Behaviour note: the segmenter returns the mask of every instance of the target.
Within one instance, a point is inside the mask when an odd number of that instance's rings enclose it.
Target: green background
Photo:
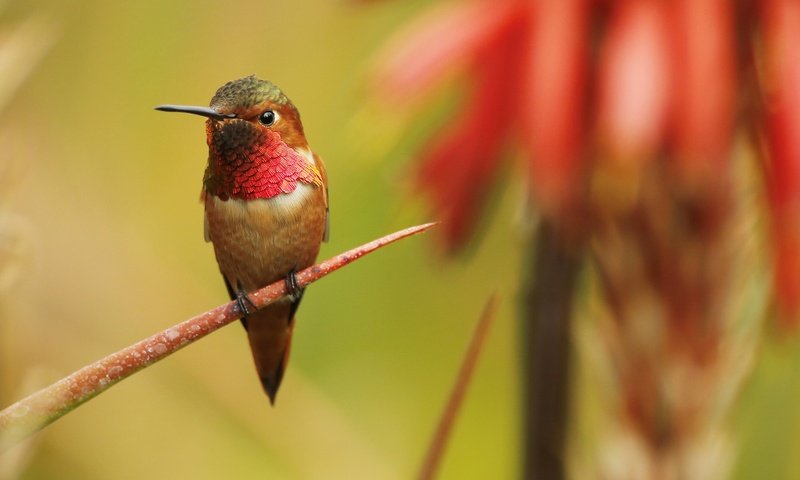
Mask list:
[[[286,2],[132,1],[9,2],[0,9],[0,33],[34,17],[54,44],[0,114],[0,165],[7,166],[2,208],[19,216],[25,246],[18,280],[0,299],[0,401],[5,405],[91,361],[227,300],[210,245],[203,242],[199,193],[206,152],[202,118],[157,113],[151,108],[161,103],[206,104],[217,87],[228,80],[253,73],[279,84],[300,109],[310,144],[326,161],[330,181],[331,241],[321,249],[323,258],[394,230],[434,219],[408,183],[414,150],[426,129],[417,124],[398,131],[404,113],[385,111],[378,117],[365,80],[380,44],[429,2],[419,1],[351,2],[326,0]],[[518,286],[530,226],[522,225],[524,186],[505,171],[478,244],[452,262],[437,256],[433,236],[402,241],[311,286],[299,312],[290,365],[275,408],[271,408],[256,378],[243,330],[233,324],[129,379],[61,419],[13,455],[23,478],[139,479],[144,478],[409,478],[416,472],[479,313],[492,291],[500,293],[501,307],[445,458],[441,478],[515,478],[520,472]],[[736,478],[798,478],[800,421],[794,400],[800,392],[799,353],[793,342],[770,340],[754,348],[762,357],[733,412],[730,432],[734,441]],[[576,455],[579,472],[591,469],[597,391],[583,362],[574,389],[579,421],[572,428],[577,445],[591,445]]]

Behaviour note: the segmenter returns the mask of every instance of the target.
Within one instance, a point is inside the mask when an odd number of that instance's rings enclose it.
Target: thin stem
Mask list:
[[[530,480],[546,479],[555,480],[565,479],[564,455],[569,405],[570,347],[572,304],[577,277],[581,263],[580,255],[559,235],[556,226],[545,220],[541,224],[532,249],[533,254],[531,274],[523,288],[524,301],[523,310],[524,393],[525,425],[524,478]]]
[[[120,381],[241,317],[235,302],[229,302],[158,333],[82,368],[59,381],[32,394],[0,412],[0,452],[4,451],[101,393]],[[356,260],[388,244],[431,228],[436,223],[428,223],[399,231],[355,248],[298,272],[297,277],[299,285],[303,287]],[[277,300],[287,294],[285,282],[281,280],[248,295],[253,305],[259,309]]]
[[[493,295],[487,302],[482,314],[476,326],[468,349],[464,356],[459,372],[447,403],[441,416],[435,433],[428,448],[426,456],[417,478],[421,480],[432,480],[435,476],[449,440],[454,423],[464,399],[467,388],[471,382],[476,365],[490,327],[494,318],[497,305],[497,296]]]

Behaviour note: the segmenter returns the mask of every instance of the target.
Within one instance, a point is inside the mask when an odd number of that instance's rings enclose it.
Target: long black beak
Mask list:
[[[223,114],[209,107],[173,105],[162,105],[155,107],[156,110],[168,112],[178,112],[194,114],[214,119],[220,120],[228,118],[236,118],[236,114],[234,113]]]

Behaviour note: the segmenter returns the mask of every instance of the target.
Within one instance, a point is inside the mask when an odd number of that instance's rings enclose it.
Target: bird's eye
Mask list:
[[[278,117],[277,113],[272,110],[265,110],[259,117],[259,122],[266,126],[271,126],[277,121]]]

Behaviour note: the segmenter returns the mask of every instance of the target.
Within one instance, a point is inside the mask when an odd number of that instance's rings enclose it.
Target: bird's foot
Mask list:
[[[256,306],[249,298],[246,292],[242,289],[238,289],[236,292],[236,305],[243,317],[247,317],[251,312],[250,306],[252,307],[252,311],[256,311]]]
[[[286,276],[285,281],[286,286],[288,295],[293,303],[297,301],[302,297],[305,289],[300,286],[296,275],[296,269],[293,268]]]

